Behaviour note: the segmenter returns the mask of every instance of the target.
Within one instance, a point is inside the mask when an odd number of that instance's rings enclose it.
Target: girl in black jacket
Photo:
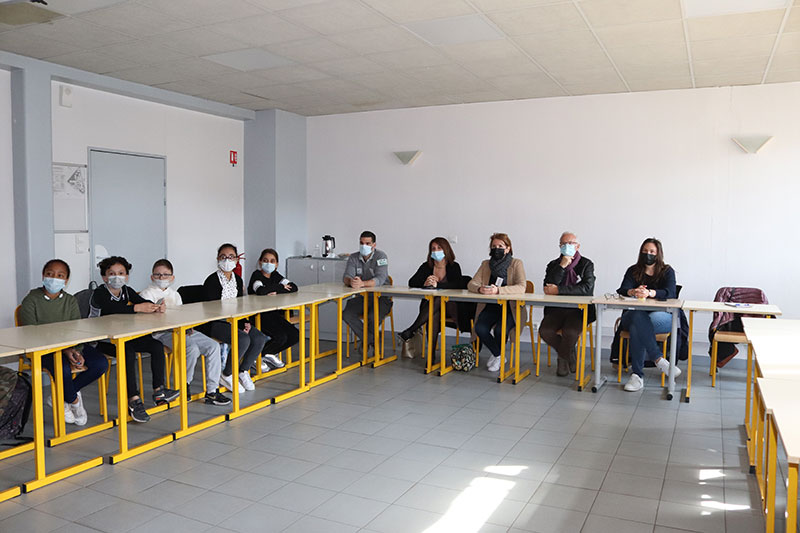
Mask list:
[[[408,285],[413,288],[448,289],[464,289],[460,265],[455,260],[455,255],[447,239],[443,237],[436,237],[429,242],[427,261],[421,264],[417,271],[409,280]],[[423,299],[420,304],[420,311],[413,324],[399,334],[404,343],[403,354],[410,358],[414,357],[407,349],[407,343],[419,328],[427,324],[429,316],[429,299]],[[433,339],[438,338],[440,326],[440,302],[438,298],[434,300],[433,319]],[[453,321],[457,321],[457,310],[455,302],[447,302],[446,307],[447,317]]]
[[[276,355],[299,342],[299,334],[296,328],[284,318],[284,312],[275,310],[261,314],[261,331],[271,339],[263,346],[262,372],[268,372],[271,368],[282,368],[284,364]],[[258,264],[258,269],[251,276],[248,287],[248,294],[263,295],[271,295],[298,292],[297,286],[281,275],[277,270],[279,262],[278,251],[268,248],[261,252]]]

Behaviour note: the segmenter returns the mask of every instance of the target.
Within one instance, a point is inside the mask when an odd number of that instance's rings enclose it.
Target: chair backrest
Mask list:
[[[204,285],[188,285],[186,286],[182,286],[177,289],[183,303],[186,304],[201,302],[205,300],[204,293]]]
[[[715,302],[747,303],[754,304],[769,304],[768,300],[763,290],[758,288],[742,287],[721,287],[717,292],[714,299]]]
[[[19,305],[15,308],[14,315],[14,321],[15,327],[17,327],[21,326],[20,319],[20,315],[21,305]]]
[[[388,285],[393,285],[393,279],[390,275],[388,276],[387,277]]]
[[[462,275],[461,280],[461,285],[458,287],[461,289],[467,289],[469,283],[472,279],[472,276]]]
[[[81,317],[82,318],[88,318],[90,311],[90,305],[91,299],[95,288],[88,288],[83,290],[79,291],[74,295],[77,301]]]
[[[531,280],[526,280],[526,288],[525,293],[532,294],[534,293],[534,288],[535,290],[534,284]]]
[[[683,287],[681,286],[683,285],[676,285],[676,298],[680,298],[680,294]]]

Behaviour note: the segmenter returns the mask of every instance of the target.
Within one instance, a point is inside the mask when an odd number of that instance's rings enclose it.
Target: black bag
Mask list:
[[[19,437],[27,422],[32,404],[32,386],[28,376],[5,367],[0,367],[0,440],[32,440]],[[19,442],[14,442],[9,445],[15,445]]]

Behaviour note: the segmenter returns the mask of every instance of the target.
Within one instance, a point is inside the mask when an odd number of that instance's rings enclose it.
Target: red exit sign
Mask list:
[[[229,159],[230,163],[232,166],[236,166],[236,165],[238,161],[238,155],[237,151],[230,151]]]

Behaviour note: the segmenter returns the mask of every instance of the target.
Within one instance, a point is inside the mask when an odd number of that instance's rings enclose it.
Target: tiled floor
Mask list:
[[[410,533],[414,532],[673,533],[689,531],[751,533],[764,530],[755,483],[747,471],[742,425],[744,406],[744,361],[736,360],[724,370],[715,390],[708,386],[708,358],[697,358],[692,403],[663,400],[655,370],[649,370],[646,389],[640,393],[626,393],[613,381],[598,394],[574,391],[574,381],[554,377],[554,367],[517,385],[497,384],[484,370],[425,377],[419,360],[402,360],[377,369],[361,368],[299,397],[214,427],[115,466],[106,465],[0,504],[0,531],[10,533],[60,531],[202,532],[206,531]],[[114,450],[114,432],[73,443],[87,456],[95,449]],[[30,459],[0,463],[0,479],[30,472]],[[259,389],[285,387],[294,379],[291,372],[280,376],[282,385],[259,384]],[[154,417],[150,430],[167,425],[167,414]]]

